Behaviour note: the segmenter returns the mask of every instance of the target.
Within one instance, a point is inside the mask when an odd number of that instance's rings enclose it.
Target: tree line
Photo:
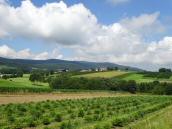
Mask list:
[[[4,68],[0,69],[0,74],[1,74],[3,79],[14,78],[18,77],[22,77],[23,75],[23,71],[21,69],[13,68]]]
[[[141,72],[139,73],[144,75],[144,77],[158,78],[161,79],[169,79],[172,75],[171,69],[164,68],[160,68],[158,72],[153,72],[147,71]]]
[[[52,89],[71,89],[90,90],[102,90],[121,91],[126,91],[132,93],[138,93],[136,92],[147,93],[158,94],[171,95],[172,93],[172,83],[163,82],[163,83],[158,81],[141,83],[136,83],[136,81],[132,80],[127,81],[119,79],[111,78],[86,78],[80,77],[82,78],[71,77],[63,75],[57,77],[49,79],[49,84]]]

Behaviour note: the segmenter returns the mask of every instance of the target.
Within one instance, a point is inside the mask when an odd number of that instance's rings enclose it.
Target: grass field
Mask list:
[[[141,120],[137,122],[135,122],[129,126],[124,128],[125,129],[172,129],[172,106],[170,106],[166,108],[161,110],[161,111],[156,112],[151,114],[152,115],[149,115],[142,120]]]
[[[128,73],[124,71],[109,71],[105,72],[99,72],[86,74],[73,76],[76,77],[81,77],[92,78],[99,77],[104,78],[108,78],[120,76]]]
[[[171,77],[168,79],[160,79],[148,77],[144,77],[144,75],[136,73],[130,73],[128,74],[127,74],[123,76],[120,77],[120,79],[129,80],[134,80],[139,83],[142,82],[151,82],[155,81],[166,82],[172,82],[172,77]]]
[[[29,80],[29,74],[24,74],[23,77],[15,78],[11,78],[6,80],[2,79],[0,79],[0,92],[11,92],[15,91],[13,92],[22,91],[31,91],[35,92],[44,91],[49,91],[50,89],[48,83],[39,83],[41,82],[34,84],[30,81]]]
[[[158,79],[145,77],[143,76],[145,75],[134,73],[130,74],[128,74],[128,75],[123,77],[122,79],[127,80],[135,80],[137,82],[152,82]]]
[[[14,78],[6,79],[8,80],[0,79],[0,88],[1,86],[14,87],[24,87],[22,86],[29,87],[37,87],[35,86],[44,87],[48,87],[48,83],[38,83],[38,85],[34,85],[30,80],[29,82],[29,74],[24,74],[23,77]]]
[[[46,101],[34,103],[20,104],[14,104],[4,105],[0,106],[0,127],[3,129],[9,128],[12,129],[30,128],[43,129],[100,129],[110,129],[127,125],[136,120],[140,119],[146,115],[160,110],[172,104],[172,97],[162,96],[124,96],[122,97],[106,97],[87,99],[62,100],[58,101]]]

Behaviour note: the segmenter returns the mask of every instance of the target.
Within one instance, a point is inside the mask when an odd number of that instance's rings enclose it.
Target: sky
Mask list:
[[[172,68],[172,62],[171,58],[172,52],[172,17],[171,13],[172,5],[172,0],[94,0],[66,0],[62,1],[58,0],[0,0],[0,57],[41,60],[50,59],[76,60],[100,62],[110,62],[123,65],[133,66],[149,70],[156,70],[160,67]]]

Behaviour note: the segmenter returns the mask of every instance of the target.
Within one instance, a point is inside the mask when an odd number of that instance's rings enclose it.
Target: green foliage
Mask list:
[[[153,81],[155,82],[145,83],[143,83],[137,84],[137,91],[140,92],[150,93],[162,95],[172,95],[172,83],[167,83],[165,82],[161,83],[157,81]]]
[[[50,101],[46,101],[34,103],[16,104],[0,105],[0,114],[4,117],[0,117],[0,128],[12,129],[33,128],[40,128],[38,127],[47,128],[73,129],[84,127],[82,128],[86,129],[90,128],[99,129],[110,129],[116,126],[124,126],[128,124],[133,121],[137,120],[141,118],[147,114],[157,111],[168,106],[172,104],[172,97],[164,96],[127,96],[123,97],[112,97],[106,98],[99,97],[101,98],[83,99],[72,100]],[[74,118],[70,116],[76,114]],[[68,109],[72,109],[71,113]]]
[[[161,68],[160,67],[159,72],[163,73],[167,73],[171,72],[171,69]]]
[[[44,77],[46,73],[45,73],[42,71],[33,71],[30,75],[29,80],[32,82],[44,82],[45,78],[46,77]]]
[[[111,78],[78,78],[70,78],[72,77],[62,75],[55,78],[52,78],[49,83],[50,87],[54,89],[75,89],[92,90],[109,90],[128,91],[132,93],[135,93],[136,91],[136,82],[134,81],[130,81],[118,80]]]
[[[7,92],[11,93],[9,92],[13,93],[11,92],[15,93],[13,92],[32,92],[30,93],[34,92],[36,93],[47,92],[52,92],[52,89],[49,88],[39,87],[34,86],[36,87],[24,87],[26,86],[20,87],[14,87],[0,86],[0,91],[1,93],[5,92],[9,93]]]
[[[143,72],[139,73],[144,75],[144,77],[148,77],[160,79],[169,79],[172,75],[172,73],[170,69],[161,68],[160,70],[159,68],[159,72]]]
[[[58,113],[59,114],[55,114],[55,121],[57,122],[61,122],[63,120],[62,115]]]

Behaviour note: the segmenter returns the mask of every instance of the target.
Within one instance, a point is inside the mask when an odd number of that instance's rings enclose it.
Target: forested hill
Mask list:
[[[19,59],[12,59],[4,58],[0,57],[0,67],[15,67],[30,70],[36,68],[46,69],[50,70],[63,69],[75,70],[86,69],[94,68],[105,67],[119,67],[117,68],[122,70],[126,69],[136,71],[140,71],[142,70],[137,68],[125,66],[112,63],[104,62],[95,62],[77,61],[71,61],[55,59],[41,60],[37,60]]]

